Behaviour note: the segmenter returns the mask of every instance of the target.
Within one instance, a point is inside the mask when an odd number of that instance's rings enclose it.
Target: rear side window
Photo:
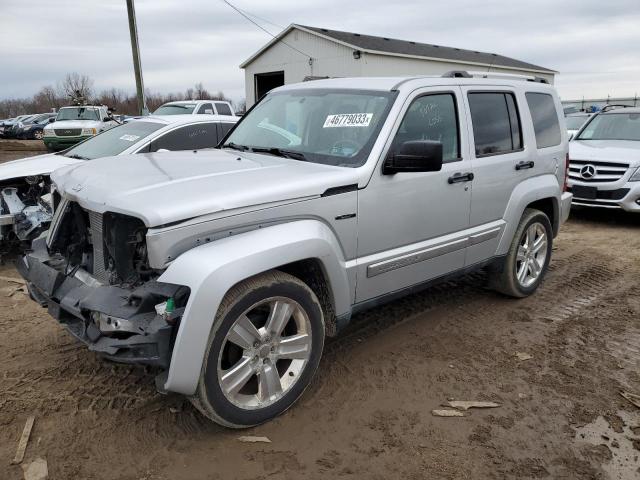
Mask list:
[[[172,151],[183,150],[190,150],[215,147],[218,142],[217,132],[215,123],[198,123],[198,124],[181,127],[166,134],[156,139],[151,142],[150,151],[154,152],[160,149],[164,149]]]
[[[217,112],[220,115],[232,116],[232,112],[229,106],[225,103],[220,103],[216,102],[216,106]]]
[[[507,153],[522,149],[522,131],[514,94],[507,92],[476,92],[468,94],[473,127],[476,157]]]
[[[554,101],[552,96],[548,94],[530,92],[525,94],[533,122],[536,139],[537,149],[559,145],[561,142],[561,132],[557,113]]]

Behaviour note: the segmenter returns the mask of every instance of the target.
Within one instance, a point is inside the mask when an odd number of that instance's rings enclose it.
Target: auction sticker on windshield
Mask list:
[[[342,114],[328,115],[324,123],[323,128],[342,127],[368,127],[373,117],[373,113],[350,113],[348,114]]]

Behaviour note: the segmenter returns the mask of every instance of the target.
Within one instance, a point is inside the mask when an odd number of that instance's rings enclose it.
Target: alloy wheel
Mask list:
[[[542,223],[534,222],[525,231],[520,241],[517,252],[516,261],[516,277],[520,285],[525,288],[529,287],[537,281],[541,274],[544,268],[547,257],[547,249],[548,241],[546,231]]]
[[[308,363],[312,345],[311,323],[307,314],[299,304],[290,298],[272,296],[253,305],[235,320],[224,339],[218,361],[217,376],[220,387],[227,400],[239,408],[248,409],[256,409],[263,408],[280,400],[298,380]]]

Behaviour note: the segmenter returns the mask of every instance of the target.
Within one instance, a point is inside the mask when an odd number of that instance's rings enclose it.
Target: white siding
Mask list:
[[[255,74],[279,71],[284,71],[285,84],[301,82],[306,76],[346,77],[361,76],[439,75],[451,70],[487,71],[486,66],[452,62],[363,53],[360,59],[353,59],[353,49],[295,28],[280,41],[275,43],[245,67],[245,85],[247,108],[255,103]],[[553,83],[553,75],[493,66],[491,72],[534,75],[542,77]],[[307,55],[304,55],[286,45],[288,44]],[[314,59],[310,65],[309,57]]]
[[[349,48],[303,31],[293,30],[283,38],[286,44],[281,41],[276,43],[264,52],[245,68],[245,85],[247,108],[255,102],[254,81],[254,74],[259,73],[264,73],[276,71],[284,71],[286,84],[301,82],[307,76],[337,76],[341,77],[362,76],[362,64],[353,59],[353,50]],[[287,44],[307,54],[314,59],[312,65],[309,64],[309,57],[305,56],[286,45]]]

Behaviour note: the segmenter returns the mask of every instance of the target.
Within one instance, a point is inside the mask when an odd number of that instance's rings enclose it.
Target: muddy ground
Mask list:
[[[620,391],[640,392],[640,216],[589,210],[574,212],[555,243],[553,261],[545,282],[533,297],[515,301],[484,289],[484,274],[474,274],[359,315],[344,334],[327,345],[316,379],[296,406],[273,422],[244,432],[225,430],[205,420],[180,395],[159,396],[153,388],[153,372],[141,368],[108,364],[86,350],[18,289],[19,284],[0,280],[0,479],[22,479],[22,467],[10,465],[27,416],[37,417],[23,463],[46,457],[50,479],[364,479],[529,479],[640,479],[640,410],[619,395]],[[500,408],[469,411],[464,418],[438,418],[430,413],[448,399],[497,401]],[[266,435],[273,443],[248,444],[237,441],[240,435]],[[18,276],[11,266],[0,267],[1,277]]]
[[[26,140],[4,139],[0,139],[0,163],[16,159],[47,153],[44,143],[40,140]]]

